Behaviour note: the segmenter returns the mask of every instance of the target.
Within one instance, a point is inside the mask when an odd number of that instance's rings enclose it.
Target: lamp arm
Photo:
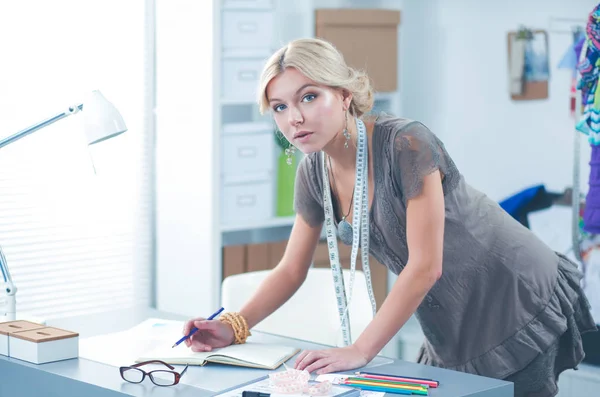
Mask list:
[[[15,320],[16,312],[16,295],[17,289],[12,280],[8,267],[6,259],[0,246],[0,272],[2,276],[2,279],[0,279],[0,285],[2,285],[2,290],[0,290],[0,296],[5,295],[6,297],[7,305],[5,309],[0,312],[0,317],[5,317],[9,321]]]
[[[57,121],[64,118],[76,113],[83,109],[83,104],[80,104],[76,106],[69,107],[68,110],[57,115],[42,121],[6,138],[0,140],[0,148],[1,148],[22,138],[32,133]]]

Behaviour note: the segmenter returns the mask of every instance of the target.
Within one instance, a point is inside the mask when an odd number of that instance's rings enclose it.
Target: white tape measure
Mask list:
[[[351,345],[352,341],[348,309],[352,299],[358,250],[360,243],[362,267],[365,275],[370,302],[374,317],[376,312],[376,303],[373,292],[369,264],[369,239],[370,225],[369,221],[368,168],[368,155],[366,127],[363,121],[356,117],[356,124],[358,136],[356,159],[356,167],[353,215],[353,235],[351,257],[349,300],[347,300],[342,269],[340,262],[336,235],[334,225],[334,215],[332,205],[331,190],[326,163],[326,154],[322,151],[322,162],[325,224],[330,262],[333,275],[334,285],[344,343],[345,346]]]

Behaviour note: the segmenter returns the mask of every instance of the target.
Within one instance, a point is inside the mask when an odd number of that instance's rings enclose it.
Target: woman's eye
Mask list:
[[[312,94],[308,94],[304,96],[303,99],[304,102],[309,102],[313,101],[316,97],[316,95]]]
[[[281,104],[279,105],[277,105],[273,108],[275,112],[281,112],[281,111],[285,110],[285,105]]]

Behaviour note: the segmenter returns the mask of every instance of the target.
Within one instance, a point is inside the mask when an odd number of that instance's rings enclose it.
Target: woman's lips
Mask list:
[[[294,140],[298,141],[302,143],[303,143],[309,140],[313,133],[312,132],[304,131],[299,131],[301,132],[297,132],[294,136]]]

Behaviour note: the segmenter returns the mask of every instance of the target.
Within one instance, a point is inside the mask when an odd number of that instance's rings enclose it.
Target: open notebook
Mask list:
[[[170,364],[193,365],[204,365],[209,362],[223,364],[273,370],[277,368],[300,351],[300,349],[287,346],[247,342],[246,344],[234,345],[216,349],[210,352],[194,352],[183,343],[174,348],[166,347],[152,350],[137,359],[136,362],[140,362],[152,360],[160,360]]]

